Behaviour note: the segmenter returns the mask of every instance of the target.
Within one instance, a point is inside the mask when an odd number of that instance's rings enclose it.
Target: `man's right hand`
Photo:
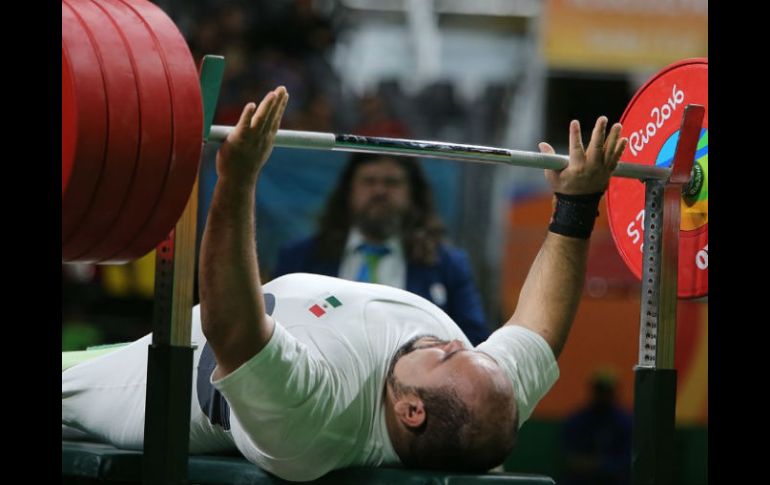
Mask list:
[[[223,179],[251,185],[255,184],[259,173],[266,162],[272,150],[274,141],[289,95],[284,87],[280,86],[266,95],[261,102],[258,107],[253,103],[247,103],[237,124],[220,148],[217,155],[217,175]]]
[[[570,123],[569,144],[569,165],[561,171],[545,169],[545,177],[554,192],[572,195],[590,194],[604,192],[609,184],[609,180],[627,144],[627,138],[620,138],[621,127],[620,123],[613,124],[609,136],[605,139],[606,128],[608,121],[606,117],[602,116],[597,119],[588,148],[584,149],[578,120],[574,120]],[[539,147],[542,153],[555,154],[554,150],[548,143],[540,143]]]

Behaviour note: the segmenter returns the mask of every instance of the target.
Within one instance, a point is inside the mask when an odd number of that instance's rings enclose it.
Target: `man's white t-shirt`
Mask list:
[[[414,337],[425,334],[448,340],[459,339],[470,347],[469,341],[449,317],[431,303],[421,297],[392,287],[352,282],[324,276],[291,273],[266,284],[263,292],[276,296],[272,313],[276,328],[268,344],[246,364],[214,383],[230,405],[233,437],[239,449],[249,460],[282,477],[292,480],[308,480],[320,476],[333,469],[356,465],[378,465],[399,463],[388,436],[385,421],[383,393],[389,363],[398,349]]]
[[[519,429],[531,415],[536,405],[550,389],[559,377],[559,369],[552,350],[543,337],[533,331],[518,325],[511,325],[498,328],[488,339],[477,346],[476,350],[483,352],[492,357],[504,370],[512,382],[519,415]]]
[[[190,450],[199,453],[220,451],[234,444],[249,461],[287,480],[312,480],[334,469],[350,466],[398,465],[399,461],[386,430],[383,396],[387,369],[395,352],[413,337],[429,334],[445,340],[460,339],[467,347],[471,346],[461,330],[442,310],[423,298],[396,288],[309,274],[287,274],[262,286],[269,309],[277,326],[267,345],[246,363],[223,378],[211,382],[227,401],[230,416],[226,431],[201,409],[199,369],[205,338],[200,329],[199,307],[193,310],[194,363]],[[62,373],[62,423],[113,444],[128,448],[142,448],[146,359],[150,335],[125,348],[68,369]],[[558,378],[558,368],[550,348],[541,336],[519,326],[501,328],[477,348],[494,358],[512,379],[519,409],[519,425],[527,419],[535,405]]]

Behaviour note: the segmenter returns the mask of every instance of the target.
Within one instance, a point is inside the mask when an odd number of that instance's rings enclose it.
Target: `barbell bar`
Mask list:
[[[530,168],[561,170],[567,167],[569,160],[568,156],[485,146],[418,140],[292,130],[279,130],[276,135],[274,145],[279,147],[369,153],[399,156],[409,156],[484,163],[500,164]],[[612,176],[645,180],[650,179],[667,180],[672,172],[669,168],[620,162]],[[213,125],[208,140],[221,143],[235,128],[231,126]]]

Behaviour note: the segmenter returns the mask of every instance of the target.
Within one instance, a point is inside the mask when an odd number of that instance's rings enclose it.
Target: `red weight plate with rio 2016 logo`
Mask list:
[[[678,297],[695,298],[708,295],[708,63],[706,59],[692,59],[676,63],[660,71],[638,91],[624,113],[621,122],[623,126],[622,135],[630,140],[621,160],[625,162],[670,167],[674,156],[685,106],[689,104],[701,104],[706,109],[695,155],[693,177],[699,183],[682,197],[678,278]],[[612,235],[623,259],[637,277],[641,276],[644,238],[645,186],[641,180],[612,177],[607,195],[608,216]]]

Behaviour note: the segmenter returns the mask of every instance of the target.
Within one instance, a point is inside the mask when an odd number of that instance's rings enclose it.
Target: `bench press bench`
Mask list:
[[[62,441],[62,485],[88,485],[102,483],[114,483],[119,484],[140,483],[142,478],[142,453],[138,451],[122,450],[107,444],[79,441]],[[506,473],[492,473],[478,475],[447,472],[389,468],[363,468],[359,467],[335,471],[311,483],[331,485],[477,485],[547,485],[556,483],[553,479],[541,475]],[[190,484],[213,485],[282,485],[291,483],[268,473],[238,455],[191,455],[189,459],[188,478]]]

